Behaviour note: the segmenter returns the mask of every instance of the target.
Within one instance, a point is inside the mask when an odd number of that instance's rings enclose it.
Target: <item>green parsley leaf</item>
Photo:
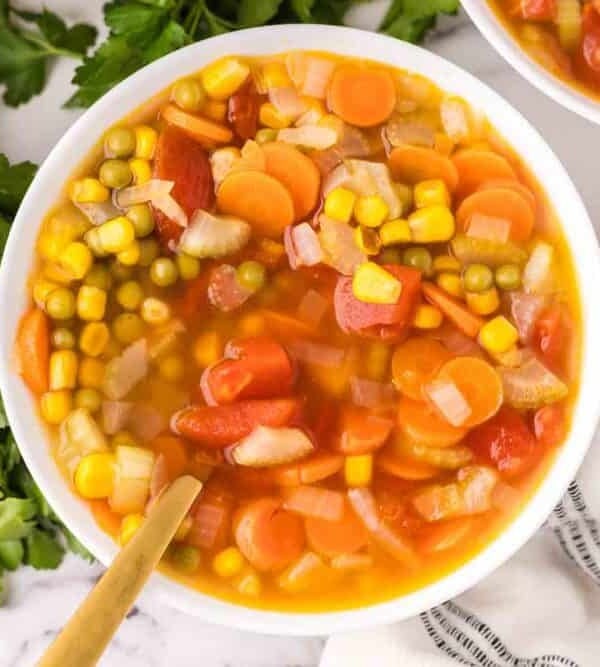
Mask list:
[[[136,46],[141,50],[148,48],[162,31],[170,18],[170,14],[167,8],[154,6],[135,2],[123,3],[118,0],[104,6],[105,23],[109,28],[112,35],[125,37],[130,44]]]
[[[241,27],[253,27],[263,25],[267,23],[274,18],[277,13],[283,0],[240,0],[237,13],[237,19]]]
[[[29,535],[33,528],[37,509],[37,505],[36,500],[10,497],[0,501],[0,541],[20,539]]]
[[[459,0],[393,0],[379,28],[382,32],[403,40],[416,43],[423,39],[427,31],[435,26],[436,19],[439,14],[453,14],[458,10]]]
[[[20,203],[35,174],[37,168],[32,162],[24,162],[11,166],[7,158],[4,154],[0,153],[0,212],[10,216],[15,214]],[[0,248],[4,245],[0,243]],[[2,238],[0,231],[0,239]]]
[[[10,571],[14,571],[22,564],[24,556],[24,549],[22,541],[20,540],[10,540],[0,541],[0,567]]]
[[[25,540],[26,550],[26,557],[25,562],[36,569],[56,569],[62,561],[65,551],[61,544],[56,540],[54,535],[38,528],[34,528]]]
[[[94,562],[94,557],[65,526],[61,524],[61,530],[65,540],[68,550],[91,563]]]

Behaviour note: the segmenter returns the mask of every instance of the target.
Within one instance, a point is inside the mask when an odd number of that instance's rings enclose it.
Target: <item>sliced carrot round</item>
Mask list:
[[[482,183],[479,187],[478,191],[488,190],[489,189],[502,188],[512,190],[523,196],[535,211],[536,205],[536,197],[533,191],[519,181],[511,179],[505,179],[499,178],[497,179],[491,179]]]
[[[399,402],[397,414],[398,420],[398,426],[403,435],[407,437],[412,442],[436,448],[449,447],[458,443],[466,435],[467,429],[454,427],[441,417],[432,406],[403,397]]]
[[[461,517],[463,518],[452,519],[427,525],[421,529],[416,541],[418,550],[422,553],[426,554],[435,553],[447,550],[455,547],[465,540],[471,532],[475,521],[470,517]]]
[[[488,150],[464,149],[454,155],[452,160],[458,174],[458,189],[456,194],[460,198],[472,193],[483,183],[492,179],[505,179],[516,180],[516,175],[511,165],[503,156]]]
[[[389,156],[389,164],[394,180],[409,184],[415,184],[423,180],[436,179],[442,179],[452,193],[458,185],[458,173],[451,159],[435,150],[430,148],[406,145],[393,148]]]
[[[180,438],[170,435],[163,435],[154,439],[150,445],[157,457],[162,455],[167,469],[169,480],[174,480],[183,474],[187,467],[189,462],[189,457],[187,448],[185,442]]]
[[[441,379],[447,379],[454,383],[465,399],[471,409],[471,413],[464,423],[464,427],[472,427],[482,423],[496,414],[503,402],[503,388],[500,376],[496,370],[487,362],[481,358],[464,356],[453,359],[442,366],[437,377]]]
[[[229,143],[233,137],[232,131],[227,127],[208,119],[200,117],[182,110],[172,104],[168,104],[162,111],[162,116],[166,122],[176,126],[198,141],[210,145],[217,143]]]
[[[371,127],[382,123],[387,120],[394,110],[396,103],[396,90],[393,78],[388,72],[378,69],[360,67],[353,65],[345,65],[337,68],[330,82],[327,93],[327,102],[331,111],[350,124],[362,127]]]
[[[366,545],[368,541],[368,534],[364,526],[346,500],[343,518],[339,521],[330,521],[310,517],[305,520],[306,538],[311,548],[317,552],[328,557],[357,551]]]
[[[276,179],[261,171],[248,170],[229,174],[221,184],[217,193],[217,205],[221,212],[241,218],[253,226],[255,233],[273,238],[281,238],[284,229],[294,221],[294,205],[291,193]]]
[[[282,183],[289,191],[293,199],[296,221],[305,219],[313,210],[317,203],[320,191],[320,173],[314,161],[295,147],[281,142],[269,142],[262,146],[266,162],[266,172]]]
[[[32,308],[21,319],[16,340],[16,351],[20,368],[20,373],[30,390],[38,395],[47,391],[49,382],[50,330],[49,319],[43,311],[37,308]]]
[[[428,338],[411,338],[396,347],[392,360],[392,375],[394,384],[399,391],[410,398],[416,400],[424,400],[423,386],[432,380],[442,365],[452,358],[451,353],[438,341]]]
[[[514,241],[525,241],[530,237],[535,221],[535,213],[528,201],[523,195],[514,190],[502,187],[478,190],[464,199],[456,213],[456,220],[459,227],[466,230],[472,216],[476,214],[509,220],[511,224],[509,238]]]
[[[282,509],[280,500],[272,497],[265,497],[253,501],[242,507],[235,513],[233,523],[235,540],[240,550],[251,564],[259,570],[265,572],[283,569],[301,555],[304,545],[305,538],[302,520],[292,513]]]
[[[344,464],[344,456],[336,454],[322,453],[318,453],[311,457],[300,462],[273,467],[266,471],[261,471],[261,475],[265,475],[274,483],[280,486],[295,486],[303,484],[312,484],[332,476],[339,472],[342,468]]]
[[[94,519],[100,528],[105,532],[114,537],[118,535],[121,527],[122,516],[112,511],[107,500],[104,499],[88,501]]]
[[[402,457],[386,451],[381,453],[377,458],[376,462],[378,469],[388,474],[401,479],[411,481],[418,481],[430,479],[440,474],[441,470],[435,466]]]

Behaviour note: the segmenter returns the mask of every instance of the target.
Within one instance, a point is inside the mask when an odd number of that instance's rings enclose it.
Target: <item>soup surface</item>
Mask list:
[[[70,486],[88,503],[99,525],[123,544],[132,537],[158,493],[186,471],[206,482],[165,557],[164,568],[190,586],[238,603],[273,609],[333,609],[369,604],[416,589],[459,567],[493,539],[527,498],[565,437],[577,386],[580,321],[570,255],[543,192],[518,157],[478,113],[420,76],[371,62],[342,59],[329,54],[296,52],[255,59],[228,57],[175,84],[104,135],[80,173],[66,183],[64,196],[42,222],[31,281],[32,304],[22,320],[16,343],[23,379],[39,399],[40,416],[48,424],[54,455]]]
[[[596,0],[487,0],[497,13],[525,51],[544,68],[588,95],[596,98],[600,97],[600,2]]]

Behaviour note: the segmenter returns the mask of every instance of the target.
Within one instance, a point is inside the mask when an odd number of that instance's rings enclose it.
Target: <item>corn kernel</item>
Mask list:
[[[166,302],[154,297],[148,297],[142,302],[140,312],[142,319],[149,324],[154,325],[158,325],[166,323],[169,319],[171,315],[170,308]]]
[[[64,390],[46,392],[40,399],[40,409],[42,417],[48,424],[58,425],[65,419],[72,409],[72,391]]]
[[[236,588],[241,594],[253,597],[259,596],[262,590],[262,585],[261,580],[258,574],[254,572],[247,572],[240,576],[236,583]]]
[[[33,286],[32,291],[33,298],[37,306],[43,309],[49,294],[59,287],[60,284],[41,278],[36,280]]]
[[[83,388],[77,390],[74,395],[74,403],[77,409],[86,409],[90,414],[94,414],[98,412],[102,405],[103,399],[102,395],[98,390],[90,388]]]
[[[55,263],[51,262],[44,265],[43,273],[44,277],[51,281],[53,281],[62,285],[68,285],[73,281],[71,274],[62,267]]]
[[[102,246],[100,242],[100,237],[97,226],[87,231],[84,237],[84,241],[91,251],[95,257],[100,258],[106,257],[108,253]]]
[[[238,321],[236,332],[243,337],[249,337],[258,336],[265,332],[266,324],[264,317],[259,313],[253,311],[242,316]]]
[[[141,256],[141,250],[140,243],[136,238],[124,249],[116,254],[118,262],[127,267],[134,266],[138,263]]]
[[[402,291],[402,283],[394,276],[378,265],[372,262],[366,262],[358,266],[355,272],[352,283],[352,287],[354,296],[361,301],[369,303],[386,304],[394,304],[398,302]]]
[[[266,89],[275,88],[290,87],[294,86],[288,74],[287,69],[283,63],[274,62],[264,64],[261,75],[262,80]]]
[[[85,321],[99,321],[103,319],[105,313],[107,297],[106,291],[90,285],[81,285],[77,294],[77,313],[79,318]]]
[[[458,273],[461,271],[462,267],[460,263],[456,258],[449,255],[439,255],[433,259],[433,272],[438,273],[443,272]]]
[[[478,339],[480,344],[491,354],[498,354],[506,352],[518,341],[518,330],[503,316],[497,316],[483,325],[479,333]]]
[[[490,315],[498,309],[500,305],[500,301],[497,289],[494,287],[479,293],[469,292],[466,293],[466,302],[471,311],[480,315]]]
[[[404,219],[395,219],[384,223],[379,229],[379,234],[381,242],[384,247],[401,243],[406,243],[411,241],[411,233],[408,221]]]
[[[77,354],[72,350],[56,350],[50,355],[49,368],[49,384],[52,391],[64,389],[72,389],[76,387],[78,362]]]
[[[280,129],[287,128],[291,123],[291,118],[280,113],[274,105],[269,102],[266,102],[261,105],[259,112],[259,119],[261,124],[273,129]]]
[[[204,105],[202,109],[202,114],[207,117],[217,122],[223,122],[226,118],[227,111],[227,107],[226,103],[213,100],[208,100]]]
[[[42,257],[49,260],[58,260],[65,247],[70,243],[81,238],[86,231],[91,227],[89,220],[74,206],[70,203],[68,203],[51,216],[43,225],[43,230],[38,240],[37,248]]]
[[[74,479],[75,488],[81,497],[88,499],[97,499],[106,498],[111,495],[114,484],[114,469],[115,459],[114,454],[107,452],[96,452],[85,456],[80,460],[75,472]]]
[[[371,195],[367,196],[360,196],[357,200],[354,209],[354,217],[358,223],[367,227],[375,228],[378,227],[385,221],[389,214],[389,208],[384,199],[379,195]]]
[[[110,190],[97,179],[93,178],[82,178],[72,182],[69,189],[69,194],[72,201],[78,203],[99,203],[107,201],[110,195]]]
[[[228,547],[215,555],[212,564],[213,571],[220,577],[227,578],[237,575],[241,572],[244,566],[245,562],[244,558],[240,551],[235,547]]]
[[[230,57],[226,57],[205,68],[201,74],[202,83],[206,92],[211,98],[223,101],[232,95],[244,82],[250,74],[250,70],[248,66],[235,58]]]
[[[450,194],[444,181],[440,179],[431,179],[417,183],[414,188],[414,202],[416,208],[422,208],[437,205],[449,207],[451,202]]]
[[[344,474],[347,485],[351,487],[362,487],[370,485],[373,473],[373,458],[372,454],[366,454],[364,455],[346,456],[344,466]]]
[[[119,537],[119,543],[123,546],[129,542],[137,531],[141,526],[144,520],[144,515],[136,513],[127,515],[122,519]]]
[[[428,330],[437,328],[442,324],[443,318],[442,312],[437,308],[431,305],[425,304],[419,304],[416,309],[413,321],[413,326],[416,328]]]
[[[325,198],[324,205],[324,214],[328,217],[341,222],[348,223],[352,217],[353,212],[357,197],[353,191],[343,187],[337,187],[330,191]]]
[[[458,298],[463,298],[464,292],[462,282],[460,275],[447,272],[439,274],[436,279],[438,286],[451,295]]]
[[[135,157],[150,161],[154,156],[158,135],[157,131],[152,127],[145,125],[139,125],[134,128],[136,142],[135,151]]]
[[[110,338],[110,333],[107,325],[103,322],[90,322],[83,327],[79,337],[79,349],[85,354],[92,357],[99,356],[104,350]]]
[[[215,331],[208,331],[199,335],[194,344],[193,352],[196,363],[200,368],[204,368],[210,366],[221,358],[223,351],[223,344],[219,334]]]
[[[84,388],[101,389],[104,381],[105,370],[105,366],[103,362],[96,358],[90,357],[84,357],[79,364],[78,379],[79,385]]]
[[[450,209],[444,206],[436,205],[421,208],[413,212],[408,219],[413,241],[419,243],[425,243],[442,242],[450,240],[453,236],[455,232],[455,224],[454,217]]]
[[[81,280],[87,273],[91,267],[93,262],[93,257],[92,253],[87,245],[78,241],[69,243],[61,254],[59,260],[59,266],[69,273],[74,280]]]
[[[379,253],[381,246],[381,242],[378,234],[375,229],[359,226],[354,229],[354,240],[359,249],[367,255],[376,255]]]
[[[131,221],[126,216],[119,216],[100,225],[97,229],[99,242],[104,251],[111,253],[118,253],[126,249],[135,240],[135,229]]]
[[[148,160],[141,158],[134,158],[129,160],[129,165],[133,178],[133,183],[136,185],[141,185],[152,179],[152,169]]]

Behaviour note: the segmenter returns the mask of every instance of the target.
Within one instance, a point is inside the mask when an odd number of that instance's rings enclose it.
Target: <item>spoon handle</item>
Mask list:
[[[178,479],[162,494],[137,532],[118,554],[109,568],[74,614],[38,663],[38,667],[94,667],[122,621],[132,606],[146,581],[157,565],[179,526],[202,487],[202,483],[190,475]]]

